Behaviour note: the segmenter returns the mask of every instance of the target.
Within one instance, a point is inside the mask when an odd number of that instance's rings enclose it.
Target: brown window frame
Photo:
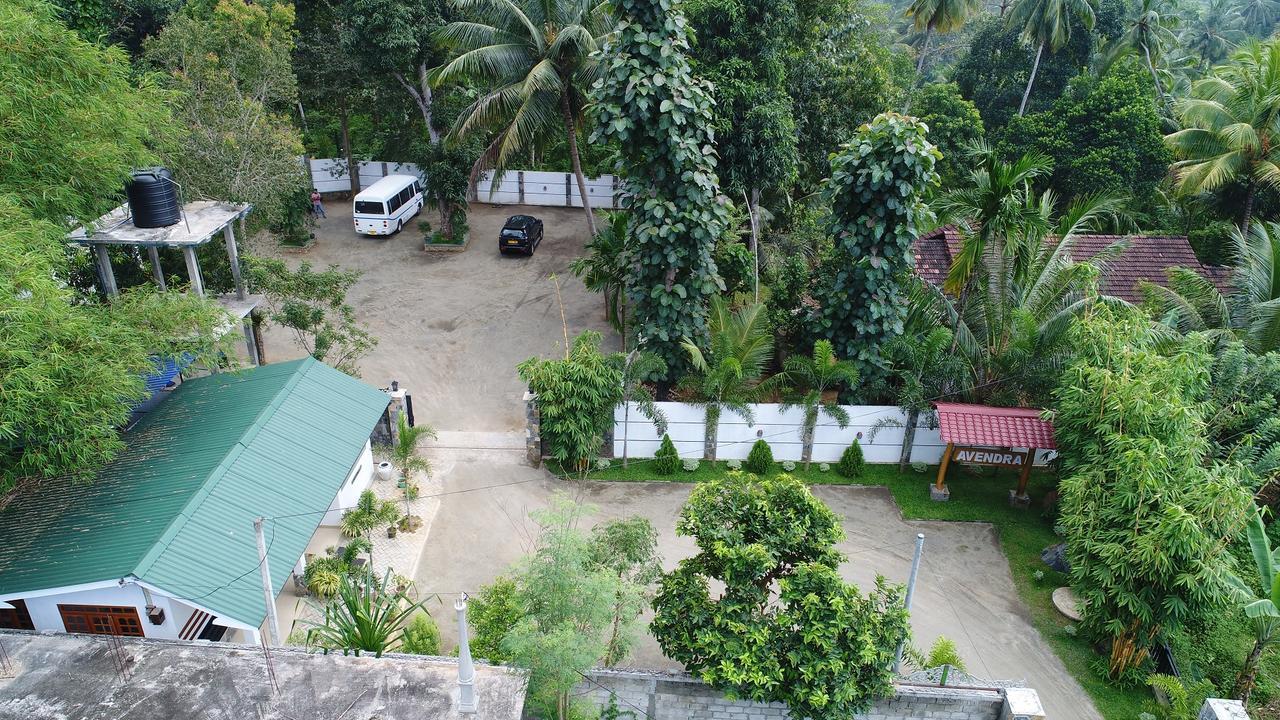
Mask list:
[[[94,634],[141,637],[145,636],[137,608],[132,606],[116,606],[59,604],[57,607],[66,632]]]
[[[0,628],[9,629],[31,630],[35,629],[30,613],[23,599],[12,599],[4,602],[14,607],[10,609],[0,609]]]

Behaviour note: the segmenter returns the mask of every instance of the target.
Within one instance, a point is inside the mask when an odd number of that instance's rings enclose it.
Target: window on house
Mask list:
[[[59,604],[58,609],[67,632],[142,637],[144,633],[136,608],[129,606],[112,606],[66,605]]]
[[[24,600],[20,599],[6,601],[13,609],[0,609],[0,628],[9,629],[35,630],[34,625]]]

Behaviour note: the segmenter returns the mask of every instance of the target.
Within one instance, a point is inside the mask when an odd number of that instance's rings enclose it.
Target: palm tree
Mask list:
[[[1255,682],[1261,657],[1265,650],[1280,639],[1280,582],[1276,582],[1280,574],[1280,550],[1273,552],[1262,518],[1262,512],[1255,507],[1247,529],[1247,533],[1257,574],[1249,583],[1233,573],[1228,573],[1225,579],[1232,594],[1241,605],[1255,633],[1255,642],[1235,680],[1231,696],[1247,705]],[[1256,590],[1261,587],[1261,594]]]
[[[405,486],[405,497],[406,517],[410,511],[409,502],[410,488],[413,484],[413,477],[419,473],[429,473],[431,469],[430,461],[419,454],[418,442],[424,437],[433,439],[437,437],[435,430],[429,425],[408,426],[405,413],[398,413],[397,418],[397,435],[390,452],[393,465],[400,470]]]
[[[734,311],[725,299],[717,296],[712,298],[709,309],[709,347],[706,353],[686,337],[681,343],[691,359],[692,371],[680,381],[680,387],[692,395],[694,404],[705,408],[704,458],[711,461],[716,460],[716,439],[718,424],[723,411],[728,410],[740,416],[750,425],[754,424],[754,413],[748,404],[764,397],[770,385],[759,381],[772,359],[774,340],[766,319],[764,305],[756,303]]]
[[[900,387],[897,396],[898,405],[907,417],[904,423],[892,419],[877,423],[872,432],[877,432],[881,426],[902,425],[904,433],[898,471],[905,472],[910,460],[921,415],[931,418],[929,427],[936,427],[936,417],[933,413],[932,401],[951,395],[958,389],[965,386],[970,371],[963,355],[953,352],[953,335],[946,327],[933,327],[923,332],[901,335],[888,342],[885,354]]]
[[[1209,0],[1206,4],[1192,11],[1185,25],[1186,29],[1181,39],[1181,44],[1199,56],[1198,68],[1202,71],[1224,59],[1238,34],[1239,25],[1242,21],[1238,10],[1231,0]]]
[[[626,323],[626,302],[624,290],[627,273],[623,252],[625,244],[628,215],[621,211],[605,212],[605,224],[585,245],[586,254],[574,259],[570,265],[570,271],[582,280],[588,290],[601,293],[604,299],[606,320],[622,335],[624,346],[627,340]]]
[[[1156,64],[1163,56],[1167,48],[1174,46],[1177,41],[1172,29],[1178,26],[1179,17],[1166,7],[1167,0],[1142,0],[1137,13],[1129,22],[1125,34],[1116,45],[1117,52],[1107,59],[1108,66],[1126,52],[1140,53],[1151,75],[1157,94],[1168,109],[1169,99],[1156,68]]]
[[[1261,187],[1280,188],[1280,96],[1280,42],[1272,40],[1265,43],[1252,42],[1232,55],[1231,63],[1214,68],[1212,75],[1194,83],[1192,96],[1178,101],[1177,108],[1183,129],[1166,136],[1166,140],[1180,159],[1172,165],[1178,190],[1183,195],[1211,192],[1231,183],[1242,182],[1245,187],[1240,226],[1245,233],[1249,231],[1256,192]]]
[[[1078,18],[1088,30],[1093,28],[1095,16],[1090,0],[1017,0],[1008,15],[1008,24],[1021,27],[1023,40],[1037,48],[1032,70],[1019,109],[1019,116],[1024,114],[1044,50],[1048,47],[1051,52],[1056,52],[1070,40],[1072,15]]]
[[[1216,348],[1225,348],[1227,338],[1238,337],[1253,352],[1264,353],[1280,350],[1280,223],[1255,223],[1247,235],[1237,229],[1231,234],[1236,261],[1230,281],[1235,291],[1225,295],[1212,281],[1191,270],[1178,267],[1170,270],[1167,286],[1146,283],[1143,287],[1157,319],[1183,333],[1200,332],[1207,333]]]
[[[841,429],[847,427],[849,422],[848,412],[838,404],[836,397],[827,397],[828,393],[833,394],[841,386],[851,386],[857,382],[859,375],[854,364],[847,360],[840,360],[836,355],[830,340],[820,340],[815,343],[811,356],[793,356],[788,358],[785,364],[785,375],[788,381],[794,384],[797,389],[782,403],[782,409],[800,408],[804,414],[802,434],[802,460],[806,470],[810,467],[816,427],[820,415],[825,415],[835,421]]]
[[[932,33],[946,34],[959,29],[966,23],[969,17],[981,9],[981,0],[912,0],[905,13],[907,17],[912,18],[914,22],[914,30],[924,32],[916,70],[918,82],[922,81],[922,73]]]
[[[622,384],[622,402],[624,403],[622,468],[628,467],[628,431],[631,406],[634,402],[640,414],[652,422],[659,437],[667,433],[667,419],[665,413],[656,405],[652,390],[645,382],[648,378],[665,376],[667,367],[665,361],[659,356],[653,353],[640,351],[645,341],[642,337],[637,347],[628,354],[621,364]]]
[[[455,0],[455,7],[462,12],[470,12],[474,20],[449,23],[441,32],[441,38],[457,55],[434,73],[436,84],[463,79],[490,83],[492,88],[463,110],[449,137],[459,138],[481,129],[495,129],[499,132],[473,168],[473,177],[488,166],[500,173],[517,153],[533,148],[556,132],[564,132],[591,237],[596,231],[577,144],[577,131],[582,121],[587,92],[600,73],[597,52],[613,26],[607,3],[599,0],[562,0],[554,3],[537,0]]]
[[[372,567],[373,558],[372,549],[372,533],[374,529],[394,524],[400,519],[400,514],[395,502],[390,500],[381,500],[370,490],[365,490],[360,494],[355,507],[345,512],[340,521],[340,531],[349,538],[365,538],[369,543],[370,566]]]

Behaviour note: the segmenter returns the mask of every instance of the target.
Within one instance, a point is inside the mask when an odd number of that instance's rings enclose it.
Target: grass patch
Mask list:
[[[1067,583],[1066,576],[1054,571],[1040,561],[1039,554],[1046,547],[1059,541],[1038,502],[1052,486],[1049,474],[1033,473],[1028,490],[1034,501],[1029,509],[1016,509],[1008,505],[1008,491],[1017,485],[1014,472],[975,474],[961,468],[953,469],[949,484],[953,493],[949,502],[933,502],[926,487],[935,479],[936,467],[922,474],[910,470],[900,474],[895,465],[868,465],[862,476],[848,480],[832,470],[820,472],[816,463],[807,471],[800,465],[790,474],[811,484],[844,484],[888,487],[906,519],[989,522],[995,527],[1020,599],[1028,608],[1034,626],[1093,700],[1103,717],[1131,720],[1153,705],[1152,695],[1146,687],[1120,688],[1112,686],[1094,669],[1097,656],[1086,641],[1063,630],[1070,622],[1056,611],[1051,600],[1052,590]],[[636,459],[625,470],[616,459],[610,468],[588,472],[588,480],[632,482],[701,482],[715,479],[727,470],[723,462],[701,462],[696,471],[678,470],[670,476],[656,476],[648,459]],[[1042,580],[1035,580],[1035,571],[1044,571]],[[565,475],[553,464],[548,469]]]

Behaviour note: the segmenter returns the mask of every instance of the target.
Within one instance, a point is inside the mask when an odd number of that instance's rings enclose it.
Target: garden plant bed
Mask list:
[[[463,252],[468,248],[470,232],[465,234],[460,242],[432,242],[432,236],[428,236],[424,238],[423,249],[427,252]]]
[[[1038,558],[1043,548],[1061,541],[1040,504],[1051,485],[1051,475],[1034,472],[1028,489],[1034,501],[1029,509],[1017,509],[1008,505],[1008,490],[1016,485],[1016,472],[981,473],[955,472],[950,483],[952,493],[950,502],[930,501],[928,486],[933,481],[936,466],[921,474],[911,470],[900,474],[895,465],[868,465],[861,477],[851,479],[840,476],[834,468],[822,473],[815,462],[807,472],[800,463],[790,474],[811,484],[838,484],[883,486],[889,489],[904,518],[909,519],[990,523],[996,530],[1020,598],[1029,610],[1032,623],[1096,704],[1097,709],[1105,718],[1137,718],[1140,712],[1151,711],[1154,700],[1147,687],[1117,688],[1095,670],[1097,657],[1085,640],[1064,629],[1072,624],[1055,609],[1051,596],[1054,589],[1068,583],[1068,577],[1049,568]],[[608,469],[590,471],[586,478],[597,481],[634,482],[699,482],[711,480],[728,471],[723,461],[700,461],[697,471],[678,470],[670,476],[656,475],[648,458],[633,459],[626,470],[616,458]],[[553,462],[547,468],[566,477],[579,477],[573,473],[564,474]],[[783,472],[779,464],[774,472]],[[1038,580],[1035,572],[1044,572]]]

